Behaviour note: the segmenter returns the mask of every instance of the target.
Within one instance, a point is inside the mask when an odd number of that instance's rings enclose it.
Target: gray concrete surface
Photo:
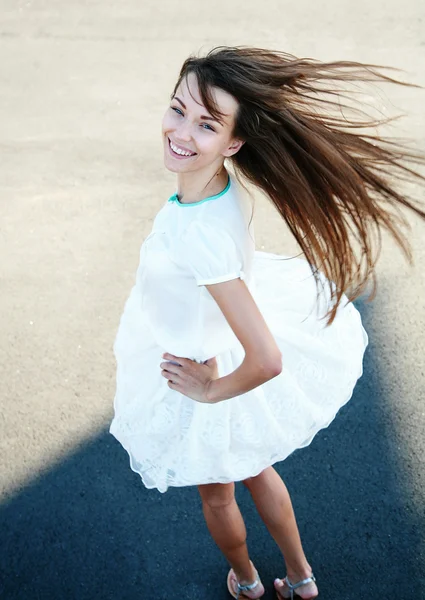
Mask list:
[[[130,470],[125,452],[107,431],[112,414],[115,373],[112,345],[122,308],[134,279],[139,248],[161,203],[174,191],[174,177],[162,167],[160,121],[182,60],[189,54],[220,44],[258,45],[322,59],[363,60],[407,69],[409,80],[425,85],[425,7],[419,0],[301,2],[181,2],[71,0],[67,2],[0,0],[0,186],[1,376],[0,465],[0,597],[6,599],[187,599],[226,598],[226,563],[208,536],[195,489],[173,489],[164,495],[144,489],[138,476]],[[424,224],[412,219],[411,239],[416,265],[411,269],[393,244],[386,242],[378,269],[378,296],[372,304],[357,301],[370,337],[364,372],[352,398],[328,430],[320,432],[310,447],[299,451],[278,466],[292,494],[305,549],[315,572],[323,599],[360,600],[372,597],[424,598],[424,335]],[[247,521],[251,552],[271,599],[273,577],[284,575],[279,555],[253,508],[245,489],[238,486],[238,496]],[[385,87],[385,102],[408,113],[398,128],[425,148],[424,90]],[[272,208],[259,197],[256,215],[257,247],[272,251],[288,251],[292,243]]]

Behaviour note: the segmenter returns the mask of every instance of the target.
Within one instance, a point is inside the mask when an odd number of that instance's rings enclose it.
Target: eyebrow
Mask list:
[[[217,119],[209,116],[201,115],[201,117],[200,118],[204,120],[208,120],[216,122],[222,125],[223,123]],[[176,96],[174,96],[173,99],[177,100],[182,106],[185,110],[186,108],[186,107],[182,100]]]

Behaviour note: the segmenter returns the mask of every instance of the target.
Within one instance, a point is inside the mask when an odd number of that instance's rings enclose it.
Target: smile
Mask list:
[[[187,151],[183,149],[171,142],[171,141],[168,137],[169,147],[173,156],[180,158],[188,158],[192,157],[196,155],[196,153],[192,153]]]

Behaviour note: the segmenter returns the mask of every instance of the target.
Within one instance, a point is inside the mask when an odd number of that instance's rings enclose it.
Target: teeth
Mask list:
[[[170,141],[170,145],[173,151],[179,154],[180,155],[188,156],[192,156],[192,153],[185,152],[176,146]]]

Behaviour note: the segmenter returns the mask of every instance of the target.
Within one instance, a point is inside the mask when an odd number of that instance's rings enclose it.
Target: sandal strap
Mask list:
[[[237,584],[238,586],[239,591],[249,591],[253,589],[259,584],[259,580],[257,578],[252,584],[240,585],[239,583]]]
[[[291,590],[294,590],[301,586],[311,582],[315,582],[316,580],[315,575],[314,577],[313,572],[311,576],[294,584],[292,584],[286,575],[285,580],[287,584]]]
[[[250,584],[242,585],[237,582],[238,591],[237,598],[236,600],[239,600],[240,593],[244,591],[249,591],[255,588],[260,582],[258,578],[256,578],[254,582]]]

